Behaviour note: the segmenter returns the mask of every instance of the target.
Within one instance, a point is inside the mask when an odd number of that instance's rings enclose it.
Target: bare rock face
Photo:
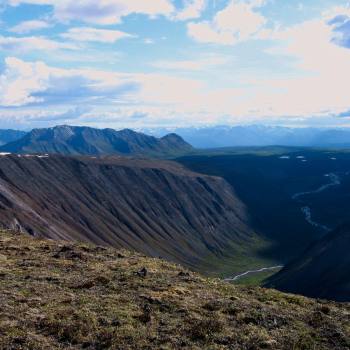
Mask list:
[[[0,222],[4,228],[16,228],[31,235],[55,239],[82,241],[139,251],[153,257],[162,257],[196,269],[204,262],[221,255],[233,246],[245,247],[255,237],[249,226],[249,220],[244,206],[236,197],[232,187],[220,178],[206,176],[191,172],[174,162],[115,158],[76,158],[60,156],[40,156],[8,155],[0,157]]]

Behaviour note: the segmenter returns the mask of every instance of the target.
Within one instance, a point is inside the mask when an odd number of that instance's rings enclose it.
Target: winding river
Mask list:
[[[256,270],[249,270],[245,272],[240,274],[233,277],[224,279],[224,281],[229,282],[233,282],[238,280],[241,279],[241,278],[251,274],[255,274],[264,272],[268,271],[272,271],[283,268],[282,264],[277,266],[270,267],[266,267]]]
[[[331,228],[327,226],[317,222],[313,220],[311,208],[304,203],[303,197],[308,195],[320,193],[332,187],[341,185],[341,179],[337,174],[333,173],[323,175],[329,179],[329,183],[325,184],[321,186],[315,190],[309,191],[299,192],[292,195],[292,199],[302,204],[301,210],[304,215],[305,219],[309,224],[322,230],[328,232],[332,230]],[[229,278],[223,279],[227,282],[234,282],[242,278],[252,274],[256,274],[268,271],[272,271],[277,270],[283,268],[283,266],[279,265],[278,266],[266,267],[261,268],[256,270],[249,270],[245,272]],[[350,175],[349,171],[346,175]]]
[[[304,203],[302,199],[303,197],[311,194],[315,194],[320,193],[330,188],[335,186],[339,186],[341,183],[340,177],[337,174],[333,173],[323,175],[328,178],[329,178],[330,182],[321,186],[317,189],[312,191],[302,192],[297,193],[292,196],[292,199],[297,201],[301,203]],[[304,215],[306,221],[311,225],[320,229],[324,231],[329,232],[333,229],[327,226],[317,222],[312,219],[312,215],[311,208],[308,206],[302,205],[301,210]]]

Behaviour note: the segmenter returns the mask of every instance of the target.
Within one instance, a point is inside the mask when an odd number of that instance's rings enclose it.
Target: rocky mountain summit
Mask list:
[[[34,129],[21,138],[0,147],[0,152],[7,152],[25,154],[33,154],[44,153],[70,155],[91,155],[95,156],[106,155],[116,155],[167,156],[185,153],[192,150],[192,146],[187,143],[179,136],[175,134],[170,134],[160,138],[150,136],[127,129],[117,131],[113,129],[98,129],[87,127],[82,127],[63,125],[50,128],[38,129]]]

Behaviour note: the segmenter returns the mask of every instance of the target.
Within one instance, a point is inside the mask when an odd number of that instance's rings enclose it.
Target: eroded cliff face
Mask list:
[[[151,256],[158,256],[196,268],[211,257],[218,257],[234,245],[244,247],[254,238],[244,206],[236,197],[232,187],[220,178],[201,175],[189,171],[174,162],[115,158],[74,158],[59,156],[30,156],[9,155],[0,157],[0,221],[3,226],[38,236],[55,239],[82,241],[139,251]]]

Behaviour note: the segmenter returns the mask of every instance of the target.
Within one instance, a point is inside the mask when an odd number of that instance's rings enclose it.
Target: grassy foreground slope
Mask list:
[[[176,265],[130,252],[85,245],[76,245],[32,238],[7,232],[0,232],[0,349],[180,349],[347,349],[350,345],[350,305],[315,301],[310,299],[285,294],[272,290],[233,286],[218,280],[201,277]]]

